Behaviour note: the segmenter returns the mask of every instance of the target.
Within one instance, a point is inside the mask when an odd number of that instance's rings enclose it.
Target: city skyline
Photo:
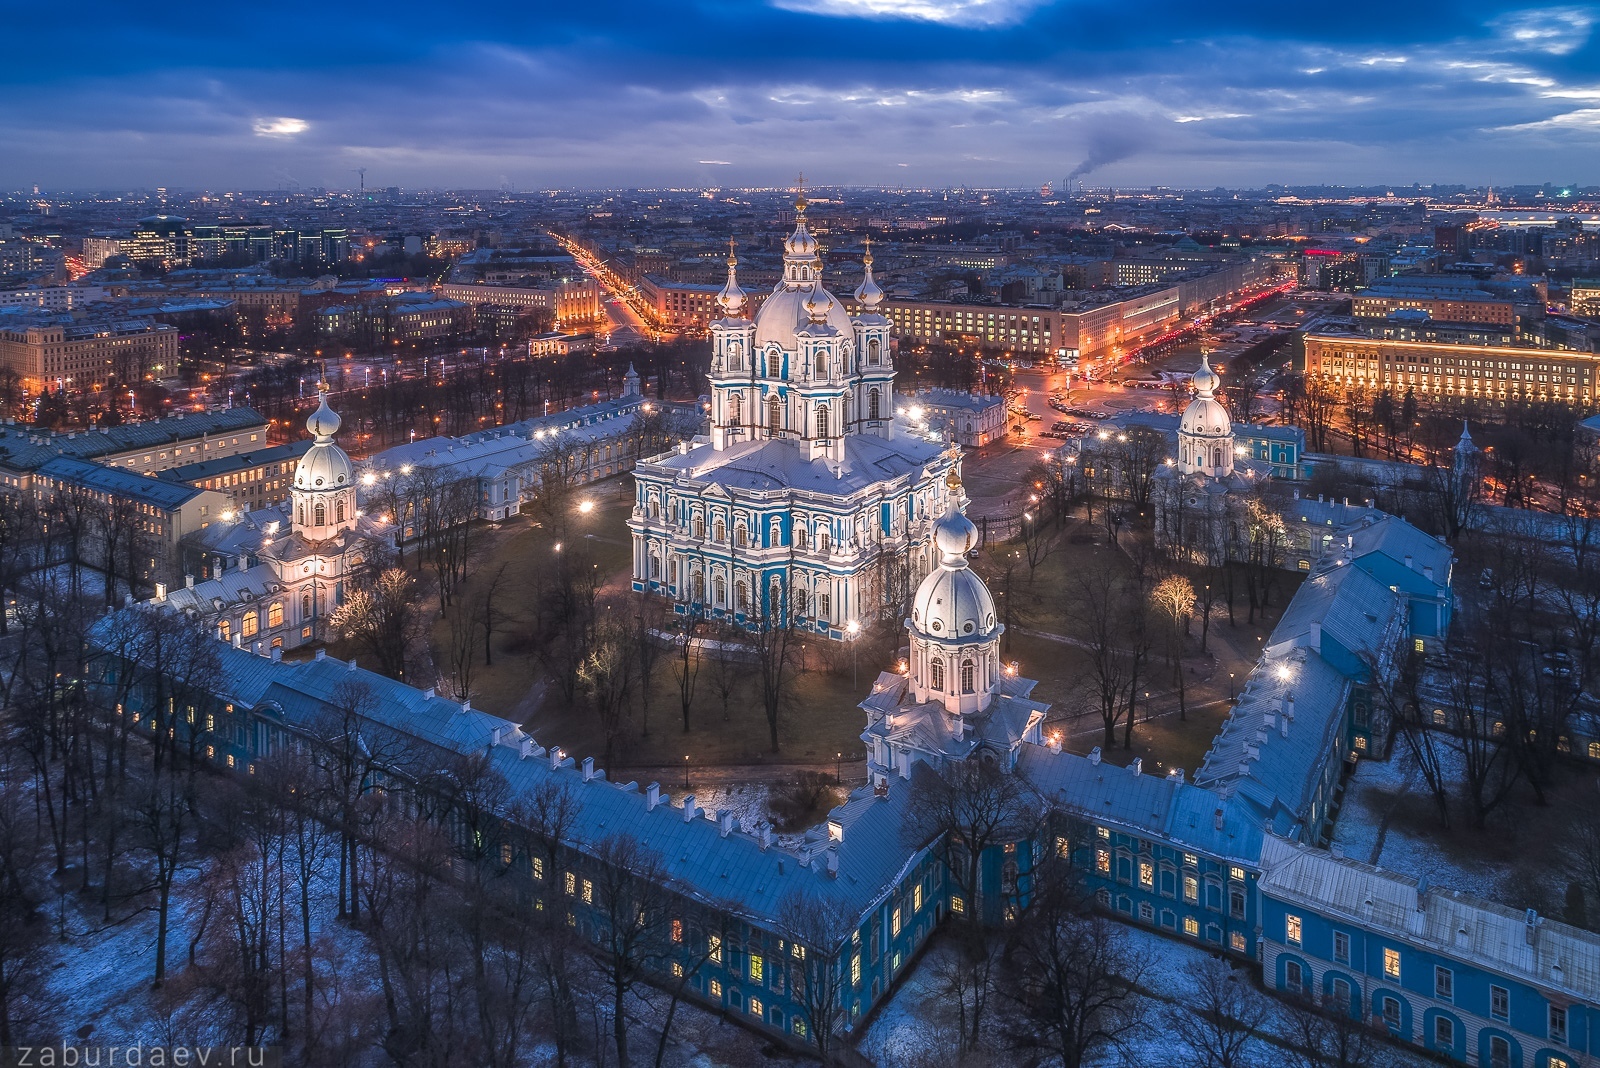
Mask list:
[[[425,9],[394,8],[381,22],[292,5],[263,20],[255,10],[175,11],[158,27],[115,7],[69,20],[62,9],[36,8],[11,17],[19,56],[0,82],[0,188],[321,187],[389,186],[463,188],[781,185],[799,168],[834,186],[1030,186],[1080,173],[1094,185],[1257,186],[1273,182],[1500,184],[1582,180],[1600,134],[1600,78],[1592,7],[1425,3],[1398,10],[1364,1],[1337,13],[1243,4],[1199,12],[1174,3],[1149,3],[1133,18],[1122,6],[997,0],[776,0],[759,6],[700,3],[663,11],[651,4],[461,12],[440,23]]]

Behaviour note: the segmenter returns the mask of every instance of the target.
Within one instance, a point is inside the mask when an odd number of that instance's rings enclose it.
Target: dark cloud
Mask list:
[[[367,166],[369,184],[470,186],[645,183],[706,180],[702,158],[735,161],[715,174],[726,183],[778,183],[801,167],[826,182],[1029,184],[1077,170],[1103,183],[1236,184],[1281,180],[1525,180],[1592,170],[1600,137],[1600,15],[1584,5],[1521,6],[1453,0],[1351,0],[1332,13],[1325,7],[1260,2],[1196,5],[1191,0],[998,2],[948,23],[941,0],[832,0],[764,5],[747,0],[484,6],[452,9],[449,19],[412,0],[358,9],[290,0],[269,8],[177,2],[153,15],[133,4],[37,5],[8,15],[8,63],[0,68],[0,186],[107,187],[140,184],[270,186],[289,173],[305,184],[351,185],[355,166]]]

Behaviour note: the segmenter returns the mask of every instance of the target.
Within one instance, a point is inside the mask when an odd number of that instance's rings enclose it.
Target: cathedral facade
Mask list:
[[[877,310],[884,296],[872,278],[870,250],[854,297],[863,312],[854,318],[823,284],[821,258],[800,198],[794,232],[786,239],[783,277],[752,318],[730,253],[727,283],[716,300],[722,316],[712,323],[709,432],[635,466],[636,504],[629,522],[633,540],[633,588],[671,598],[678,612],[745,625],[765,623],[798,627],[841,640],[870,618],[902,614],[914,583],[937,563],[929,539],[932,521],[945,512],[948,491],[943,477],[957,465],[959,454],[897,427],[890,321]]]

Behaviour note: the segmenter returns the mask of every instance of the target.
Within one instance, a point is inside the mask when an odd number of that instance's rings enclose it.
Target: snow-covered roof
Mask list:
[[[1572,999],[1592,1004],[1600,1002],[1600,936],[1538,915],[1532,910],[1520,911],[1429,883],[1270,837],[1264,847],[1260,892],[1281,901],[1303,904],[1325,916],[1337,916],[1378,934],[1391,933],[1407,943],[1553,991]]]
[[[763,493],[798,491],[845,497],[903,477],[916,481],[920,472],[933,473],[943,454],[943,445],[900,434],[891,439],[865,434],[849,434],[840,439],[844,459],[839,464],[824,458],[806,460],[797,442],[785,438],[738,442],[720,451],[705,443],[683,452],[662,454],[640,464],[641,475],[653,470],[670,479],[681,476],[735,490]]]

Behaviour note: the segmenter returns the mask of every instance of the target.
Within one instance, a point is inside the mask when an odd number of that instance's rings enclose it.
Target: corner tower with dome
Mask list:
[[[347,596],[352,575],[393,542],[389,517],[364,515],[358,508],[352,460],[335,439],[342,423],[322,388],[318,405],[305,424],[314,442],[296,464],[288,500],[258,510],[227,516],[185,539],[183,550],[188,578],[182,590],[159,590],[154,601],[206,621],[218,638],[265,655],[327,639],[326,619]]]
[[[785,242],[783,276],[752,319],[737,279],[737,260],[730,251],[727,282],[717,299],[722,316],[711,324],[710,423],[704,436],[635,466],[636,502],[630,522],[634,545],[633,588],[671,598],[679,612],[747,625],[777,623],[844,638],[851,624],[902,612],[911,587],[938,562],[930,547],[930,523],[946,509],[945,477],[957,455],[896,425],[889,320],[877,309],[884,295],[873,280],[870,250],[854,298],[863,311],[854,318],[824,284],[822,253],[806,222],[806,201],[797,198],[795,229]]]
[[[1228,410],[1215,394],[1222,381],[1205,356],[1191,381],[1196,391],[1181,414],[1176,439],[1176,455],[1158,470],[1152,482],[1156,540],[1164,547],[1202,563],[1239,558],[1249,543],[1250,533],[1246,504],[1258,487],[1270,482],[1270,467],[1240,456]]]
[[[881,673],[861,706],[869,719],[863,737],[873,784],[884,791],[892,778],[909,778],[918,760],[938,770],[948,763],[973,758],[988,760],[1011,771],[1023,742],[1042,743],[1041,730],[1048,706],[1030,699],[1035,682],[1020,675],[1000,658],[1000,640],[1005,628],[997,619],[994,600],[984,581],[968,566],[968,553],[977,543],[978,530],[963,512],[966,504],[957,472],[949,472],[946,512],[933,524],[932,537],[940,562],[918,585],[906,623],[908,634],[907,656],[894,671]]]

